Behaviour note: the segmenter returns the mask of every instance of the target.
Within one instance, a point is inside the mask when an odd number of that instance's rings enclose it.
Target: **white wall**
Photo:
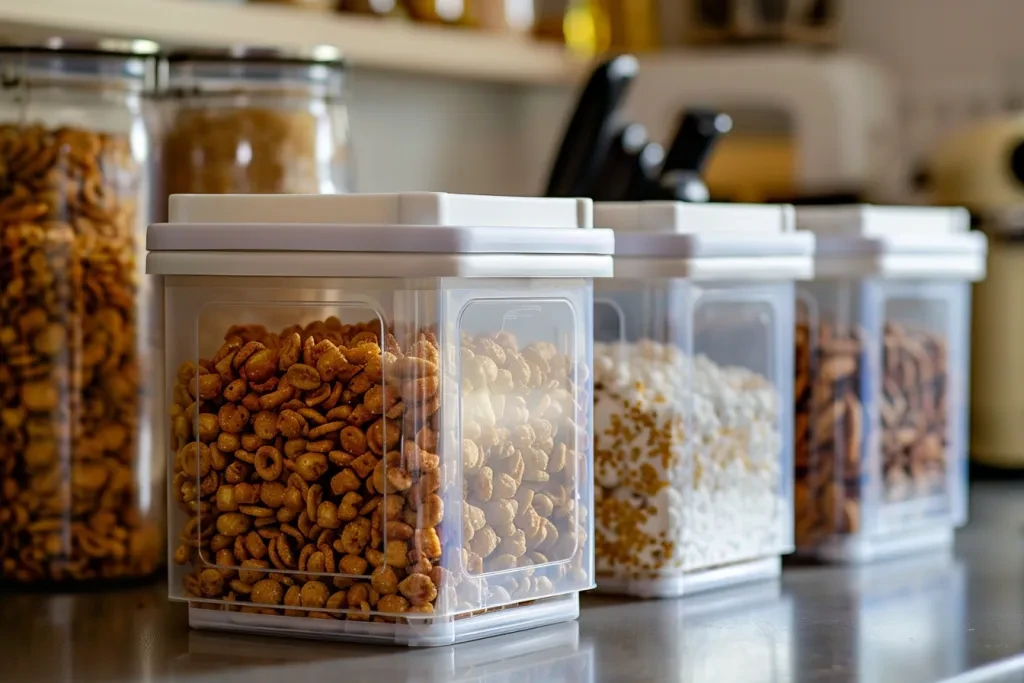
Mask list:
[[[576,90],[571,87],[528,87],[426,79],[422,77],[356,70],[353,75],[351,112],[358,185],[360,191],[437,190],[482,193],[534,194],[542,190],[550,160]],[[1006,111],[1008,106],[1024,104],[1024,0],[844,0],[843,47],[867,55],[892,72],[901,87],[902,147],[910,152],[909,164],[923,159],[945,132],[972,120]]]
[[[999,114],[1024,104],[1024,40],[1021,33],[1024,22],[1024,3],[1020,0],[845,0],[843,31],[844,47],[867,54],[892,72],[901,87],[901,116],[906,146],[917,158],[925,155],[946,132],[973,120]]]
[[[549,151],[561,135],[562,113],[574,97],[572,88],[514,86],[434,79],[381,72],[356,70],[352,77],[350,115],[358,191],[369,192],[436,190],[473,193],[538,194],[546,177]]]

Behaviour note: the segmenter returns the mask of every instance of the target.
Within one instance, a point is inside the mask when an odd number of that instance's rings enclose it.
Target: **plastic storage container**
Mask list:
[[[615,279],[598,282],[595,297],[595,501],[596,556],[599,590],[649,597],[669,597],[779,575],[781,555],[792,550],[792,409],[794,280],[811,276],[813,236],[795,231],[792,207],[647,202],[595,204],[595,224],[616,229]]]
[[[167,195],[182,193],[323,194],[343,193],[350,189],[347,109],[345,103],[345,67],[336,50],[323,47],[312,53],[291,53],[268,50],[246,50],[190,52],[169,55],[164,93],[165,126],[162,151]]]
[[[859,207],[805,208],[797,212],[800,227],[817,233],[816,279],[799,290],[796,354],[796,437],[795,534],[799,552],[834,561],[863,561],[952,543],[953,529],[966,521],[967,416],[970,283],[985,274],[986,239],[979,233],[969,232],[969,215],[961,209]]]
[[[151,343],[149,288],[143,274],[141,231],[148,220],[151,157],[143,102],[155,73],[151,44],[138,41],[71,47],[0,47],[0,417],[0,582],[63,583],[134,578],[153,574],[163,557],[163,463],[150,459],[152,387],[145,386]]]
[[[172,388],[172,545],[171,598],[189,601],[193,627],[417,645],[447,644],[573,619],[578,613],[577,593],[593,586],[591,405],[592,277],[611,274],[613,234],[593,228],[590,200],[517,199],[427,193],[353,196],[181,196],[171,198],[171,223],[150,227],[148,271],[165,277],[168,382]]]

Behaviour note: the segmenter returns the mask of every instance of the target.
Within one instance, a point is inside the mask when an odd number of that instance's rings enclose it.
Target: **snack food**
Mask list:
[[[782,542],[782,517],[787,507],[779,486],[782,454],[778,393],[767,379],[742,367],[720,367],[701,354],[692,359],[675,346],[644,339],[636,343],[595,344],[595,520],[597,569],[599,576],[650,578],[677,575],[683,572],[776,554]]]
[[[199,105],[182,107],[174,115],[165,139],[164,170],[167,194],[190,193],[212,194],[231,193],[266,194],[317,194],[321,192],[321,181],[331,177],[330,169],[324,170],[318,158],[318,117],[312,113],[301,109]]]
[[[72,127],[50,128],[40,124],[0,124],[0,322],[0,396],[3,402],[0,435],[0,578],[21,582],[108,579],[150,575],[162,558],[158,485],[138,476],[141,457],[139,436],[143,396],[140,380],[138,300],[140,296],[136,238],[139,189],[143,171],[135,160],[128,136]]]
[[[796,328],[796,470],[795,493],[796,534],[798,546],[810,547],[835,534],[855,534],[860,532],[864,489],[864,444],[872,443],[866,420],[863,393],[868,352],[863,330],[842,330],[823,322],[814,330],[803,323]],[[893,322],[885,324],[881,353],[880,430],[881,461],[884,502],[891,503],[942,494],[946,486],[948,431],[946,345],[940,335],[918,330],[910,331]]]
[[[861,330],[839,330],[824,322],[814,329],[802,322],[796,328],[796,406],[794,456],[796,465],[794,499],[796,521],[795,532],[797,545],[805,547],[820,542],[835,533],[856,533],[860,530],[862,450],[864,435],[864,408],[861,396],[865,355]]]
[[[883,378],[881,413],[881,444],[887,502],[894,502],[940,494],[945,491],[946,484],[949,419],[948,398],[949,385],[947,343],[941,335],[888,322],[885,328],[882,358]]]
[[[213,357],[180,366],[172,398],[172,446],[176,452],[172,492],[187,514],[174,560],[191,568],[184,578],[186,597],[248,612],[377,621],[473,610],[552,594],[560,577],[581,573],[586,512],[577,505],[574,484],[582,454],[575,453],[583,411],[574,387],[582,370],[548,344],[534,343],[522,348],[509,333],[462,338],[460,362],[443,362],[435,334],[423,330],[400,341],[377,323],[344,324],[334,317],[274,334],[259,326],[233,326]],[[459,405],[461,396],[461,434],[442,432],[442,407]],[[537,570],[506,577],[491,572],[535,565]]]

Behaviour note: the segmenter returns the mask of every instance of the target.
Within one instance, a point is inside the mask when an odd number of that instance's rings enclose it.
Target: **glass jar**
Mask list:
[[[337,0],[248,0],[253,4],[274,4],[291,6],[322,11],[331,11],[336,8]]]
[[[150,373],[151,322],[159,322],[157,307],[143,304],[150,295],[141,251],[150,205],[150,145],[142,104],[155,72],[152,43],[137,41],[82,49],[63,46],[0,48],[0,369],[0,580],[21,583],[63,582],[140,577],[153,573],[163,560],[163,466],[153,461],[150,404],[160,389],[144,384]]]
[[[397,6],[397,0],[341,0],[338,6],[339,11],[344,13],[367,14],[381,16],[392,14],[395,10]]]
[[[467,23],[474,28],[490,31],[520,33],[528,31],[533,27],[535,17],[533,0],[466,0],[465,10]]]
[[[334,48],[321,48],[310,54],[287,55],[277,51],[254,50],[176,54],[169,56],[165,113],[167,118],[162,151],[167,195],[182,193],[303,194],[339,194],[349,191],[347,110],[342,100],[345,81],[345,67]]]
[[[465,19],[465,0],[403,0],[402,4],[408,15],[416,21],[431,23],[458,23]]]
[[[833,45],[838,37],[838,25],[842,3],[838,0],[815,0],[796,2],[788,0],[688,0],[691,17],[689,30],[691,42],[703,44],[738,42],[779,42],[816,45]]]

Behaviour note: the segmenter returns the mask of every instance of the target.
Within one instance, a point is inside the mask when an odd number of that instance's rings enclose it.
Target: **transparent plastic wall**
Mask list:
[[[596,552],[599,580],[653,580],[652,596],[658,594],[657,582],[667,586],[684,573],[779,555],[792,549],[791,487],[792,283],[700,284],[683,279],[649,281],[617,279],[600,285],[595,298],[595,392]]]
[[[171,595],[190,602],[192,625],[211,628],[437,645],[576,617],[576,593],[593,584],[590,410],[591,288],[585,280],[347,279],[167,277],[168,378],[172,391],[172,457]]]
[[[901,533],[933,527],[950,529],[963,523],[966,513],[966,422],[968,378],[969,284],[958,282],[859,280],[822,280],[802,285],[797,296],[795,482],[796,541],[799,548],[812,550],[837,536],[888,536],[898,547]]]

